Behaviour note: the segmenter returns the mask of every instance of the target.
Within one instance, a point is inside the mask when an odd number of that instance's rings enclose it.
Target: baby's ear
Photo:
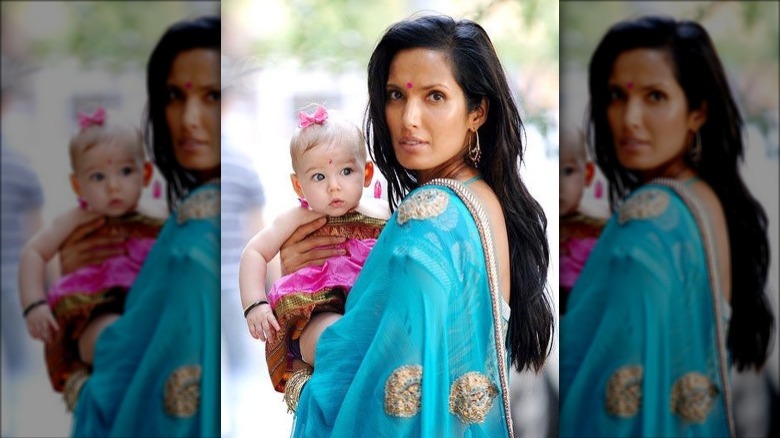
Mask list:
[[[369,161],[365,163],[364,178],[364,187],[369,187],[370,184],[373,178],[374,172],[374,163],[370,161]]]
[[[77,196],[81,198],[81,190],[79,182],[75,174],[71,174],[70,177],[70,181],[72,189]]]
[[[290,176],[293,188],[297,195],[301,198],[305,198],[299,179],[295,173],[292,173]]]
[[[595,175],[595,166],[593,162],[589,160],[585,164],[585,187],[589,187],[592,182]]]
[[[147,160],[144,164],[143,173],[143,181],[144,187],[148,186],[151,181],[153,174],[153,167],[151,162]]]

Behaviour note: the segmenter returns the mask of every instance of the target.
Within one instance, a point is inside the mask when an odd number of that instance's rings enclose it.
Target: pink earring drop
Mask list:
[[[80,209],[85,210],[87,210],[89,206],[87,200],[81,197],[79,197],[78,200],[78,204]]]
[[[374,185],[374,198],[378,199],[381,198],[382,190],[382,186],[380,181],[378,180],[377,180]]]
[[[159,199],[161,196],[162,191],[162,187],[160,181],[156,179],[153,183],[152,188],[152,195],[154,199]]]

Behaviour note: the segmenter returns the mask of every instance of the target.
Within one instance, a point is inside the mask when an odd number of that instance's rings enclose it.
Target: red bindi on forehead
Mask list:
[[[330,158],[328,161],[328,164],[332,164],[333,162],[332,158],[331,160]]]
[[[406,84],[406,88],[409,89],[410,89],[414,86],[413,85],[411,82],[407,82]]]
[[[626,84],[626,85],[628,89],[632,89],[634,87],[634,83],[630,81]]]
[[[188,81],[188,83],[187,81],[184,85],[184,87],[187,89],[191,89],[192,87],[192,83]]]

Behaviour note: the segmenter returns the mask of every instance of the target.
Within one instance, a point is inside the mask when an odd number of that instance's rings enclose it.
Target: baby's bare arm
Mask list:
[[[93,219],[98,215],[77,209],[73,209],[57,217],[49,227],[44,229],[37,234],[25,245],[20,256],[19,275],[19,291],[22,308],[29,312],[25,315],[28,331],[33,338],[47,341],[51,330],[58,330],[59,328],[46,301],[46,293],[44,287],[46,266],[48,261],[52,259],[60,246],[78,225]]]
[[[260,231],[251,239],[242,252],[239,267],[239,285],[242,305],[244,309],[256,302],[266,300],[265,282],[267,266],[270,261],[279,251],[282,245],[299,226],[324,215],[302,208],[298,207],[281,215],[269,226]],[[251,335],[257,339],[266,340],[266,332],[272,329],[279,330],[279,325],[269,308],[261,308],[268,305],[254,307],[246,316]]]

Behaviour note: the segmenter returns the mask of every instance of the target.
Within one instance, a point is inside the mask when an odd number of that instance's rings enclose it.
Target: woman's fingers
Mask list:
[[[322,217],[301,226],[293,233],[283,246],[283,248],[289,244],[294,244],[302,241],[310,234],[323,226],[327,221],[326,217]]]
[[[95,219],[85,223],[77,227],[64,242],[65,246],[72,244],[81,240],[89,234],[101,227],[105,222],[105,218],[101,216]]]

